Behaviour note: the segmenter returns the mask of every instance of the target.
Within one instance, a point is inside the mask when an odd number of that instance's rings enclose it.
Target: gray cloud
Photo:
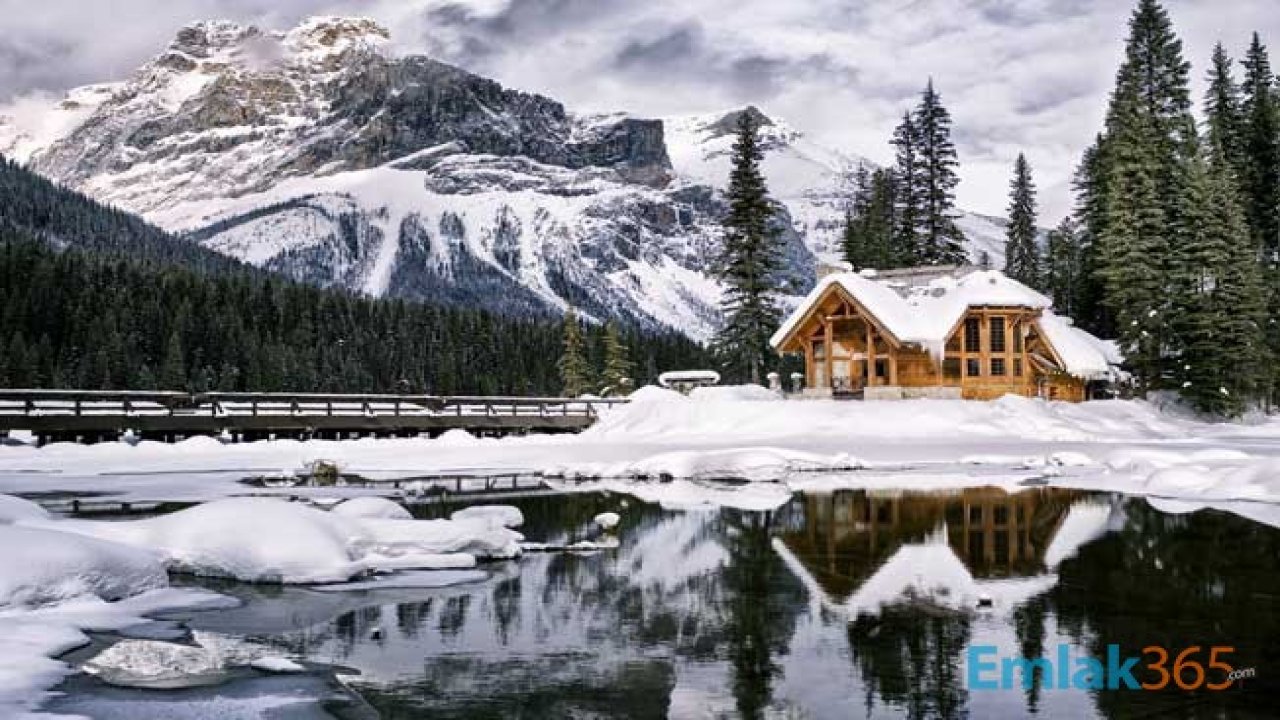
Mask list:
[[[74,85],[126,77],[138,64],[157,53],[181,25],[196,19],[225,18],[282,28],[309,14],[365,14],[386,23],[402,51],[424,52],[522,89],[549,94],[577,110],[624,110],[651,115],[712,112],[751,102],[827,143],[882,161],[892,158],[887,140],[902,111],[914,103],[926,78],[933,75],[953,116],[962,164],[961,203],[980,212],[999,213],[1005,207],[1009,167],[1019,150],[1033,161],[1048,224],[1069,207],[1068,179],[1071,169],[1099,126],[1120,53],[1132,2],[1107,0],[578,0],[61,0],[0,0],[0,101],[35,90],[58,92]],[[1252,30],[1259,30],[1280,49],[1280,16],[1271,0],[1165,0],[1193,65],[1197,99],[1211,44],[1220,38],[1239,53]]]

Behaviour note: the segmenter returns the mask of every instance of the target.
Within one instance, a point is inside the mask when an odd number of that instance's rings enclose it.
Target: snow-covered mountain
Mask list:
[[[623,115],[575,115],[552,99],[509,89],[458,68],[419,56],[398,57],[387,49],[388,32],[368,19],[315,17],[288,31],[274,32],[226,22],[203,22],[184,27],[166,49],[125,81],[73,89],[63,101],[0,116],[0,152],[76,189],[133,211],[219,251],[312,282],[367,292],[532,312],[574,305],[592,316],[620,316],[680,328],[697,339],[710,336],[720,291],[708,272],[720,240],[719,226],[734,122],[739,111],[656,121]],[[852,173],[864,160],[816,145],[780,120],[762,117],[766,173],[773,193],[787,208],[780,216],[788,289],[799,295],[813,282],[814,255],[833,254]],[[984,249],[999,260],[1003,232],[997,221],[970,215],[962,219],[975,257]]]

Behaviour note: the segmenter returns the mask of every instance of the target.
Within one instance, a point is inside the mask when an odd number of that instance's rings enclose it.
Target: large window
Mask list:
[[[980,360],[976,358],[970,358],[966,360],[966,377],[977,377],[981,375],[981,369]]]
[[[1013,349],[1015,353],[1023,353],[1023,326],[1020,324],[1015,324],[1012,329],[1013,343]]]
[[[959,379],[961,376],[961,364],[959,358],[950,357],[943,360],[943,374],[945,379]]]
[[[1020,377],[1023,375],[1023,371],[1022,360],[1019,358],[1015,358],[1013,361],[1013,373],[1015,377]]]
[[[1005,358],[991,358],[990,362],[991,364],[991,375],[999,377],[1006,374]]]
[[[979,352],[981,348],[980,325],[980,318],[967,318],[965,322],[965,351],[974,353]]]
[[[1005,318],[1000,316],[990,317],[990,351],[996,353],[1003,353],[1006,349],[1006,333]]]

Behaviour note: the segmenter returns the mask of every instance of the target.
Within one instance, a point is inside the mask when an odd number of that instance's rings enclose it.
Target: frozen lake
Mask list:
[[[1165,716],[1251,718],[1274,717],[1280,621],[1280,530],[1236,513],[1116,494],[1070,489],[969,487],[930,492],[861,489],[798,492],[776,509],[667,509],[622,493],[586,492],[517,498],[527,539],[564,544],[592,533],[592,518],[605,511],[621,515],[617,548],[586,553],[528,553],[519,559],[480,564],[478,573],[445,587],[408,587],[411,583],[344,591],[179,579],[241,599],[239,608],[171,614],[184,632],[246,641],[301,662],[309,671],[298,675],[236,674],[220,685],[179,690],[116,689],[88,676],[72,676],[47,710],[107,718],[259,717],[606,718],[919,718],[976,717],[1116,718]],[[1105,658],[1112,643],[1127,657],[1155,644],[1175,653],[1192,646],[1229,646],[1233,668],[1257,668],[1257,676],[1221,691],[1061,689],[1042,671],[1026,686],[989,690],[972,687],[968,659],[974,648],[992,648],[991,656],[1053,657],[1063,647],[1073,657]],[[458,504],[414,505],[418,517],[446,517]],[[101,635],[98,648],[78,651],[81,661],[117,636]],[[1138,682],[1153,676],[1139,667]]]

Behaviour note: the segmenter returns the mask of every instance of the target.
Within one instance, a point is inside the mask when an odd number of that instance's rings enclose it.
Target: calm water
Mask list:
[[[446,588],[329,593],[306,589],[216,585],[248,601],[242,609],[184,617],[195,628],[249,637],[330,665],[367,703],[332,704],[281,716],[381,714],[385,718],[758,718],[1139,717],[1260,718],[1280,715],[1280,530],[1217,510],[1169,515],[1138,499],[1036,488],[1012,496],[989,488],[948,494],[843,492],[803,496],[771,514],[730,510],[672,512],[619,495],[585,494],[517,499],[525,515],[529,540],[571,540],[586,533],[595,513],[621,512],[620,549],[592,554],[535,554],[489,567],[489,580]],[[1234,646],[1233,666],[1257,668],[1257,677],[1220,692],[1051,689],[1040,675],[1028,689],[978,690],[967,688],[964,656],[971,645],[993,645],[1004,655],[1051,656],[1064,643],[1074,656],[1105,657],[1110,642],[1137,656],[1143,647]],[[902,597],[899,603],[850,615],[910,547],[928,541],[944,545],[979,586],[996,595],[1031,587],[1041,592],[1015,609],[970,607],[956,598]],[[140,691],[110,691],[87,684],[56,709],[88,711],[109,698],[121,717],[150,717],[148,706],[127,703]],[[1047,573],[1079,530],[1082,515],[1110,529]],[[196,696],[205,701],[219,692],[254,693],[252,686],[234,684]],[[456,507],[434,505],[416,509],[423,517],[445,515]],[[293,687],[298,693],[319,682],[313,677]]]

